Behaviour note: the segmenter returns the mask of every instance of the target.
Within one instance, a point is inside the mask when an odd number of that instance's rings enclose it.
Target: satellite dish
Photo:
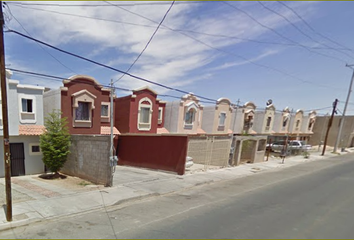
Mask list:
[[[272,104],[272,100],[270,98],[266,103],[267,107],[268,106]]]

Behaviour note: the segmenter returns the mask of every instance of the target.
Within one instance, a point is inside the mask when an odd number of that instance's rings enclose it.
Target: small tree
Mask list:
[[[69,131],[67,125],[67,118],[61,118],[61,112],[58,110],[53,110],[45,120],[45,125],[46,131],[40,137],[40,147],[43,154],[42,160],[49,170],[55,173],[54,176],[59,178],[59,173],[58,173],[63,166],[67,159],[68,154],[70,153],[69,149],[70,145],[70,136]]]

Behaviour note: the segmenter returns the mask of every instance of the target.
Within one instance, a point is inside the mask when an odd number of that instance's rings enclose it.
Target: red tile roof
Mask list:
[[[197,134],[206,134],[206,133],[203,129],[199,128],[197,130]]]
[[[101,135],[110,135],[111,133],[111,128],[106,126],[101,126]],[[120,135],[120,133],[117,128],[113,127],[113,134],[116,135]]]
[[[166,134],[170,132],[165,128],[157,128],[157,133],[160,134]]]
[[[37,136],[41,135],[45,130],[45,127],[41,125],[19,125],[19,135]]]

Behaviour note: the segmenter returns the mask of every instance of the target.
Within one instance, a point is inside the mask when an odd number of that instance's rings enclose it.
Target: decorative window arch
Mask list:
[[[138,111],[138,130],[143,131],[150,131],[151,129],[151,124],[153,103],[152,102],[149,98],[145,97],[146,98],[142,98],[139,102]]]
[[[184,124],[185,128],[190,129],[194,128],[193,127],[194,121],[195,121],[198,108],[196,104],[193,102],[189,102],[185,107]]]
[[[73,127],[92,127],[92,110],[95,109],[95,100],[97,97],[85,89],[72,94],[73,102],[72,108],[73,110]]]

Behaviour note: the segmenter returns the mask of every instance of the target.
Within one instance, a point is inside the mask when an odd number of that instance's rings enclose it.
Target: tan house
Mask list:
[[[252,102],[246,102],[242,107],[234,108],[232,115],[231,126],[231,128],[234,134],[239,134],[237,135],[244,134],[253,134],[257,133],[253,130],[253,126],[255,114],[256,105]]]
[[[183,96],[180,101],[168,102],[166,103],[165,114],[165,128],[171,133],[196,134],[207,134],[202,128],[202,121],[203,111],[204,107],[199,103],[199,99],[191,93]]]
[[[276,110],[273,104],[269,104],[263,111],[256,111],[255,114],[254,119],[253,130],[259,135],[270,135],[274,133],[273,129],[275,114],[275,110]]]
[[[232,109],[230,100],[226,98],[221,98],[217,101],[215,106],[210,106],[204,107],[203,112],[203,117],[202,128],[206,133],[211,134],[232,134],[232,130],[230,128],[232,117]]]

